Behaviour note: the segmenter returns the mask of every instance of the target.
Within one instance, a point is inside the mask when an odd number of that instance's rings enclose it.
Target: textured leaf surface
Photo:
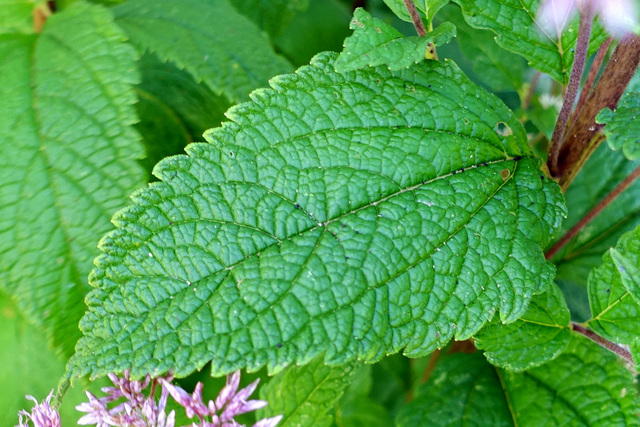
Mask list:
[[[231,3],[236,9],[240,13],[252,20],[257,26],[265,31],[272,37],[279,36],[298,13],[306,10],[309,5],[310,0],[233,0]]]
[[[135,99],[131,85],[136,83],[135,52],[124,42],[125,37],[112,21],[110,13],[101,7],[77,4],[50,18],[39,38],[27,36],[0,37],[0,75],[4,76],[0,90],[0,181],[3,187],[0,197],[0,251],[3,267],[0,271],[0,287],[18,298],[20,307],[31,320],[55,333],[55,341],[70,353],[79,334],[76,324],[84,312],[83,297],[88,290],[86,279],[96,255],[96,237],[111,229],[109,218],[117,208],[125,204],[129,193],[142,183],[143,172],[134,159],[142,154],[138,136],[131,126],[137,119],[132,105]]]
[[[510,427],[514,425],[500,381],[494,367],[487,363],[481,352],[470,354],[456,353],[440,361],[431,376],[429,382],[422,385],[415,399],[401,410],[396,420],[396,426],[401,427],[478,426]]]
[[[608,144],[614,150],[621,150],[628,159],[633,160],[640,159],[640,120],[637,119],[640,114],[640,93],[634,92],[630,92],[625,94],[620,101],[615,112],[607,108],[601,111],[596,118],[597,123],[606,124],[604,129]]]
[[[260,388],[260,399],[268,401],[269,405],[257,413],[258,419],[280,415],[284,416],[278,425],[284,427],[320,427],[332,425],[333,417],[327,413],[339,399],[345,389],[349,385],[352,369],[350,365],[331,367],[325,365],[322,357],[318,357],[305,366],[292,366],[269,381],[267,385]]]
[[[592,269],[602,264],[602,255],[610,248],[614,246],[622,235],[640,225],[640,180],[636,180],[633,184],[619,196],[594,219],[552,259],[558,268],[557,277],[562,280],[570,282],[586,290],[588,276]],[[640,165],[640,161],[628,161],[621,152],[615,152],[609,149],[606,144],[601,144],[578,175],[565,194],[569,215],[558,234],[558,239],[572,227],[591,209],[636,168]]]
[[[32,14],[36,4],[36,0],[0,0],[0,34],[11,33],[33,33],[33,21]]]
[[[368,66],[386,65],[390,70],[399,70],[425,60],[425,55],[427,51],[427,44],[432,43],[438,45],[449,42],[455,35],[455,26],[450,23],[444,23],[435,30],[422,37],[405,37],[398,31],[381,20],[373,17],[363,9],[359,8],[354,12],[354,17],[349,27],[354,30],[354,34],[346,39],[344,45],[344,50],[334,65],[339,72],[349,71]]]
[[[526,314],[515,322],[505,325],[495,321],[480,331],[476,336],[475,346],[485,351],[485,355],[492,364],[514,371],[522,371],[546,362],[561,353],[569,342],[570,332],[570,314],[560,290],[555,286],[551,286],[546,292],[533,298]]]
[[[428,29],[432,22],[434,17],[440,9],[446,5],[451,0],[419,0],[414,3],[426,21],[426,26]],[[384,0],[388,7],[401,19],[408,22],[412,22],[411,16],[409,14],[403,1],[404,0]]]
[[[511,405],[518,426],[528,427],[551,426],[640,426],[640,419],[637,415],[640,410],[640,403],[634,378],[630,371],[622,365],[614,354],[581,336],[572,333],[571,343],[565,352],[549,363],[522,373],[517,373],[501,370],[499,371]]]
[[[250,21],[239,13],[225,0],[186,0],[179,2],[171,0],[159,0],[150,2],[146,0],[133,0],[112,8],[118,24],[127,32],[133,43],[141,48],[155,52],[164,60],[171,60],[188,71],[198,80],[202,80],[217,94],[223,93],[233,101],[245,100],[251,90],[266,85],[269,78],[277,74],[291,71],[291,66],[281,57],[275,54],[266,36]]]
[[[577,39],[578,19],[576,18],[569,22],[559,37],[555,34],[544,30],[536,18],[536,14],[543,0],[453,0],[461,6],[465,17],[468,23],[475,28],[490,29],[497,34],[496,40],[499,45],[526,58],[531,66],[548,74],[556,80],[563,84],[568,84],[569,76],[573,61],[575,44]],[[606,36],[600,26],[595,25],[592,31],[590,46],[590,52],[595,51],[604,40]]]
[[[499,46],[495,40],[495,34],[491,31],[472,28],[464,19],[457,5],[451,4],[440,11],[438,16],[444,20],[451,22],[456,26],[456,42],[461,52],[471,63],[474,71],[479,79],[490,86],[492,90],[497,91],[517,90],[521,88],[527,65],[526,60],[520,56],[510,52]],[[554,124],[557,113],[554,117]]]
[[[604,255],[602,265],[593,270],[589,278],[589,300],[593,316],[588,325],[596,331],[617,342],[627,344],[631,344],[638,335],[640,328],[640,273],[640,227],[623,236],[616,247]]]
[[[537,160],[527,157],[525,132],[503,103],[467,80],[453,63],[429,63],[395,74],[382,67],[343,74],[334,72],[334,55],[324,54],[294,75],[282,76],[272,82],[274,89],[256,91],[252,102],[240,105],[226,113],[232,122],[204,134],[211,144],[192,144],[186,155],[165,159],[154,172],[163,181],[133,195],[136,204],[113,217],[119,229],[100,241],[103,252],[90,280],[97,288],[87,299],[90,309],[81,326],[84,333],[72,369],[100,374],[129,367],[137,374],[175,369],[182,376],[212,360],[215,375],[247,366],[251,371],[265,365],[274,372],[294,362],[305,363],[324,351],[328,362],[343,363],[355,358],[373,361],[402,349],[411,356],[425,355],[454,338],[469,338],[499,311],[502,321],[514,321],[524,313],[532,295],[543,292],[552,279],[554,268],[544,260],[541,250],[565,213],[557,185],[540,174]]]

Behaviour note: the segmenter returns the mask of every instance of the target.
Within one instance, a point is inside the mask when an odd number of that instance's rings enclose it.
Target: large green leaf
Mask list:
[[[581,336],[572,333],[571,343],[565,352],[549,363],[522,373],[516,373],[503,370],[499,371],[510,402],[516,425],[524,427],[553,426],[587,426],[591,427],[630,426],[640,426],[640,401],[633,375],[617,358],[614,354]]]
[[[272,80],[273,89],[253,92],[252,102],[239,105],[226,114],[233,121],[204,134],[210,143],[189,145],[187,155],[165,159],[153,172],[163,181],[133,195],[135,205],[120,212],[112,219],[119,229],[101,240],[102,251],[90,280],[97,288],[88,298],[89,312],[80,324],[85,336],[80,342],[71,367],[76,373],[100,374],[130,368],[136,375],[173,369],[182,376],[212,360],[215,375],[242,367],[253,370],[265,365],[275,372],[294,362],[303,363],[326,351],[326,362],[343,363],[356,358],[371,361],[401,350],[412,356],[426,355],[454,338],[469,338],[499,311],[501,320],[509,323],[524,314],[533,295],[543,292],[552,280],[554,267],[545,261],[540,250],[559,225],[565,212],[558,186],[539,172],[539,160],[529,157],[524,129],[502,102],[467,80],[454,64],[433,61],[396,74],[383,67],[341,74],[333,71],[335,55],[323,54],[297,73]]]
[[[399,427],[457,426],[461,425],[480,426],[562,427],[567,426],[640,426],[640,401],[633,375],[617,358],[614,354],[579,335],[572,334],[570,343],[565,352],[552,361],[538,367],[519,373],[493,367],[478,354],[453,354],[440,360],[429,381],[422,386],[416,399],[403,408],[397,419]]]
[[[636,119],[640,113],[640,93],[636,92],[628,92],[623,96],[618,105],[615,112],[610,109],[606,108],[599,113],[596,118],[597,123],[606,124],[604,129],[609,146],[614,150],[622,149],[623,152],[628,159],[633,160],[640,159],[640,140],[638,136],[640,133],[640,121]]]
[[[509,410],[508,402],[501,387],[500,380],[494,367],[486,362],[481,352],[471,354],[457,353],[440,360],[428,383],[421,386],[418,396],[401,410],[396,419],[396,426],[401,427],[475,426],[510,427],[514,425]]]
[[[344,50],[335,63],[336,70],[340,72],[348,71],[369,66],[385,65],[392,70],[399,70],[425,60],[428,45],[432,43],[438,45],[449,42],[455,35],[455,26],[448,22],[441,25],[435,30],[422,37],[410,37],[406,38],[398,31],[380,19],[374,18],[363,9],[359,8],[354,12],[354,17],[349,27],[354,30],[354,34],[346,39],[344,43]]]
[[[495,365],[514,371],[522,371],[546,362],[561,353],[569,342],[570,330],[570,314],[561,292],[557,287],[552,285],[546,292],[533,298],[527,312],[519,320],[507,325],[502,325],[499,321],[495,321],[480,331],[475,337],[476,347],[483,349],[488,360]]]
[[[0,254],[3,266],[0,270],[0,287],[18,299],[18,304],[30,319],[55,334],[53,339],[70,353],[79,334],[77,323],[84,312],[83,298],[88,290],[86,280],[97,252],[97,237],[111,229],[109,219],[115,210],[125,204],[129,193],[143,183],[143,172],[135,160],[142,152],[138,135],[131,126],[137,119],[133,105],[135,98],[132,86],[137,80],[134,50],[125,43],[125,36],[113,22],[110,13],[101,7],[79,3],[50,18],[39,38],[28,36],[0,36],[0,75],[4,76],[0,90],[0,181],[3,187],[0,197]]]
[[[640,276],[638,272],[640,268],[640,227],[622,237],[615,249],[612,249],[604,255],[602,265],[593,270],[589,278],[589,300],[593,317],[589,322],[589,326],[606,337],[620,343],[631,344],[640,334]]]
[[[260,410],[257,415],[258,419],[283,415],[282,421],[277,425],[283,427],[325,427],[331,425],[333,417],[328,414],[349,384],[353,366],[348,365],[344,366],[330,367],[325,365],[322,357],[318,357],[310,363],[304,366],[292,366],[269,381],[269,383],[260,389],[260,398],[269,402],[268,406]]]
[[[171,0],[133,0],[112,8],[117,22],[127,33],[133,42],[143,50],[155,51],[163,60],[171,60],[208,85],[215,93],[224,95],[234,101],[245,100],[251,90],[266,85],[268,79],[277,74],[291,71],[291,66],[281,57],[275,54],[266,36],[250,21],[239,13],[225,0],[185,0],[178,2]]]
[[[578,18],[571,20],[559,36],[546,30],[536,18],[536,14],[542,4],[542,0],[453,0],[461,6],[465,17],[468,23],[475,28],[489,29],[497,34],[496,41],[499,45],[510,51],[521,55],[528,60],[531,66],[548,74],[556,80],[563,84],[568,84],[578,32]],[[593,28],[590,44],[590,52],[594,52],[607,36],[598,24]]]
[[[239,12],[249,18],[260,28],[266,31],[272,37],[276,37],[282,33],[298,13],[306,10],[309,4],[310,0],[233,0],[231,3]]]

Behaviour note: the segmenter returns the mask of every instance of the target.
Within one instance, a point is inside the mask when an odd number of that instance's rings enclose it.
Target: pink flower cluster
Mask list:
[[[98,427],[175,427],[175,410],[166,415],[167,400],[169,395],[184,409],[188,418],[196,418],[192,425],[183,427],[245,427],[234,420],[236,416],[259,409],[267,405],[267,401],[247,400],[257,387],[259,379],[239,391],[240,375],[239,371],[227,376],[227,382],[215,400],[211,400],[205,404],[202,395],[203,384],[199,382],[191,395],[180,387],[172,383],[173,377],[171,373],[165,376],[152,379],[149,375],[142,381],[131,381],[126,370],[122,378],[114,374],[108,374],[114,386],[101,389],[106,395],[99,398],[90,392],[86,392],[89,401],[78,405],[75,409],[86,414],[78,420],[78,425],[94,425]],[[19,412],[19,424],[15,427],[29,427],[29,421],[36,427],[60,427],[60,415],[51,405],[53,390],[41,404],[31,396],[26,397],[36,403],[30,414],[23,410]],[[263,419],[254,424],[253,427],[275,427],[283,417],[281,416]],[[158,388],[161,388],[159,402],[155,398]],[[144,392],[149,387],[148,395]]]

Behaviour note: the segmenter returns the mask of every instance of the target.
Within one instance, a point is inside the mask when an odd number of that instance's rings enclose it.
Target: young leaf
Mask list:
[[[572,334],[571,343],[565,352],[551,362],[522,373],[499,370],[517,425],[526,427],[579,425],[584,426],[640,426],[640,401],[633,376],[629,370],[618,361],[617,356],[587,339],[576,334]]]
[[[198,80],[202,80],[217,94],[223,94],[233,101],[245,100],[251,90],[266,85],[268,79],[277,74],[291,71],[291,66],[281,57],[275,54],[266,36],[251,22],[239,13],[225,0],[186,0],[179,2],[171,0],[132,0],[113,8],[117,23],[125,30],[133,42],[143,50],[149,50],[155,52],[164,60],[172,61],[189,72]]]
[[[640,327],[640,289],[638,285],[639,277],[638,270],[640,266],[640,227],[622,236],[616,247],[605,254],[601,266],[593,270],[589,278],[589,299],[593,316],[589,323],[589,327],[608,338],[623,344],[631,344],[638,335],[638,331]]]
[[[443,23],[435,30],[422,37],[412,37],[406,38],[398,31],[381,20],[374,18],[363,9],[359,8],[354,12],[354,17],[349,27],[354,30],[354,34],[346,39],[344,43],[344,49],[335,64],[337,72],[349,71],[368,66],[386,65],[390,70],[398,70],[409,67],[415,63],[425,60],[428,44],[433,43],[437,45],[449,42],[455,35],[455,26],[447,22]]]
[[[617,150],[621,149],[626,157],[631,160],[636,160],[640,159],[640,140],[637,138],[640,133],[640,121],[636,119],[640,113],[640,93],[634,92],[630,92],[625,94],[620,101],[615,112],[608,108],[604,109],[597,115],[596,119],[597,123],[606,125],[604,129],[608,144],[613,150]]]
[[[273,38],[279,36],[291,22],[298,13],[306,10],[309,5],[310,0],[233,0],[231,3],[236,9],[240,13],[252,20],[259,28],[267,32]]]
[[[435,16],[440,9],[450,2],[450,0],[419,0],[414,2],[418,10],[423,14],[426,21],[426,27],[430,28]],[[401,19],[408,22],[412,22],[411,16],[409,14],[403,0],[384,0],[388,7]]]
[[[416,398],[402,409],[396,419],[396,427],[432,427],[462,425],[509,427],[514,425],[499,378],[494,367],[487,363],[481,353],[477,352],[472,354],[456,353],[441,360],[430,377],[430,381],[422,385]]]
[[[88,290],[86,279],[91,267],[91,261],[97,254],[96,237],[111,229],[109,218],[117,208],[125,205],[128,194],[143,183],[143,171],[134,160],[143,153],[139,137],[131,125],[137,121],[134,107],[135,97],[132,87],[138,77],[135,71],[135,51],[125,43],[125,36],[113,22],[110,13],[102,7],[78,3],[51,17],[39,38],[31,36],[0,36],[0,75],[4,76],[0,90],[0,181],[3,185],[0,201],[0,251],[4,268],[0,269],[0,286],[18,300],[19,306],[33,322],[45,328],[67,353],[71,353],[79,332],[76,324],[84,312],[83,298]]]
[[[461,6],[466,20],[472,27],[482,29],[489,29],[497,34],[496,41],[502,47],[526,58],[531,66],[546,73],[564,85],[568,84],[578,32],[578,22],[577,18],[570,22],[559,37],[555,34],[545,31],[536,18],[536,14],[543,0],[530,0],[526,1],[518,0],[453,0]],[[606,35],[599,25],[595,25],[592,31],[589,52],[594,52],[602,42],[606,39]]]
[[[133,195],[135,205],[118,213],[113,220],[119,229],[101,240],[102,254],[89,281],[98,288],[86,299],[90,308],[81,325],[84,335],[70,369],[97,375],[128,368],[136,375],[173,369],[182,376],[212,360],[215,375],[241,368],[279,370],[292,363],[304,363],[323,352],[331,364],[357,359],[372,361],[403,349],[410,356],[425,355],[456,337],[461,340],[474,334],[499,310],[502,321],[511,322],[524,314],[532,295],[545,291],[555,271],[540,251],[557,228],[565,212],[558,186],[539,172],[539,160],[530,158],[524,129],[503,103],[466,79],[453,63],[430,62],[395,74],[382,66],[343,74],[334,71],[335,54],[321,54],[309,66],[271,81],[273,89],[255,91],[251,101],[228,111],[229,122],[204,134],[209,143],[189,145],[186,155],[163,160],[153,172],[163,181]]]
[[[562,352],[569,342],[570,334],[570,314],[561,292],[556,286],[552,285],[545,293],[534,297],[525,315],[513,323],[504,325],[497,321],[491,323],[476,334],[475,346],[485,351],[485,356],[493,364],[514,371],[522,371],[542,364],[556,357]]]
[[[314,427],[331,426],[333,417],[327,413],[338,400],[349,383],[353,367],[348,365],[333,367],[326,366],[322,357],[318,357],[305,366],[292,366],[272,379],[260,389],[260,399],[268,401],[269,405],[257,412],[257,419],[284,415],[278,426],[283,427]]]

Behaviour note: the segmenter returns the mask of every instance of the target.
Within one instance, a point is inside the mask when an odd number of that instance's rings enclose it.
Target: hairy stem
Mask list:
[[[622,181],[597,204],[553,246],[545,253],[546,260],[552,257],[573,238],[591,221],[598,215],[623,192],[640,176],[640,165],[629,175]]]
[[[575,118],[579,113],[584,105],[596,79],[607,52],[613,39],[610,36],[599,48],[593,61],[590,68],[584,84],[573,115],[571,120],[575,122]]]
[[[640,63],[640,37],[632,33],[627,33],[622,38],[610,58],[606,66],[585,103],[566,133],[565,141],[562,145],[557,159],[557,169],[551,172],[565,191],[591,154],[605,138],[601,131],[604,126],[596,123],[595,118],[603,108],[615,109],[619,100]]]
[[[406,8],[408,11],[412,20],[414,26],[419,36],[425,36],[427,32],[417,9],[413,1],[414,0],[403,0]]]
[[[558,166],[558,157],[563,142],[566,129],[577,94],[582,76],[587,55],[589,42],[594,14],[594,9],[591,1],[586,1],[580,11],[580,21],[574,59],[569,82],[562,106],[551,138],[548,165],[553,177],[559,175]]]
[[[571,326],[574,331],[590,339],[604,348],[609,350],[622,358],[628,362],[635,366],[631,353],[625,349],[614,343],[604,338],[592,331],[574,322],[572,322]]]

